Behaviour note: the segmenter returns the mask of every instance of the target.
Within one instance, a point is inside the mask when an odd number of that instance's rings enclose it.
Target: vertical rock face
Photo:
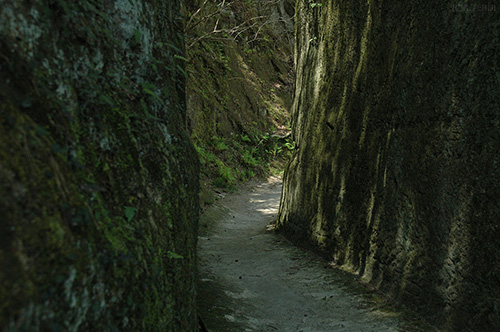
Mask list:
[[[297,77],[292,119],[296,151],[286,171],[278,226],[292,239],[320,250],[340,265],[359,274],[397,299],[410,304],[426,313],[448,329],[472,327],[476,330],[499,328],[500,268],[499,178],[500,114],[498,102],[499,24],[498,7],[417,1],[409,3],[394,1],[314,1],[298,0],[296,21],[296,63]]]
[[[70,331],[81,330],[134,330],[195,331],[197,324],[194,299],[195,251],[198,211],[198,161],[185,129],[185,115],[182,24],[178,17],[178,1],[115,0],[102,2],[88,1],[1,1],[0,24],[0,216],[0,327],[24,330]]]

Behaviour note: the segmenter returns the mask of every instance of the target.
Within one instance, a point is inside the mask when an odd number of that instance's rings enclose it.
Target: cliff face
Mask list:
[[[195,250],[198,214],[198,161],[185,128],[185,115],[182,24],[178,16],[178,1],[162,1],[118,0],[105,2],[83,1],[40,1],[2,1],[0,15],[0,213],[0,326],[30,330],[133,330],[194,331],[197,325],[194,298]]]
[[[291,105],[293,81],[293,5],[291,0],[263,0],[214,2],[199,0],[186,1],[187,68],[188,76],[187,103],[188,125],[202,163],[202,182],[218,187],[230,187],[240,180],[244,180],[269,171],[268,165],[288,154],[289,148],[285,147],[286,139],[271,136],[273,133],[283,137],[289,130],[289,112]],[[202,190],[201,202],[211,202],[209,190]]]
[[[286,171],[278,227],[291,238],[318,249],[338,264],[356,273],[402,302],[411,304],[450,330],[468,327],[484,330],[499,328],[500,262],[497,254],[500,249],[499,200],[500,195],[499,170],[500,112],[498,104],[499,20],[494,7],[419,1],[408,3],[393,1],[321,1],[298,0],[296,11],[296,85],[292,116],[292,130],[297,149]]]

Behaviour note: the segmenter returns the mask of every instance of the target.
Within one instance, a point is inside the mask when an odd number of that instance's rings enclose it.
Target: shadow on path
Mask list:
[[[207,210],[202,216],[198,250],[199,256],[199,312],[209,331],[298,331],[309,332],[332,331],[420,331],[415,323],[403,318],[402,314],[393,310],[380,298],[356,282],[351,275],[333,268],[324,260],[311,253],[295,247],[280,235],[274,233],[269,225],[276,220],[281,192],[281,181],[272,178],[267,182],[249,185],[229,195]]]

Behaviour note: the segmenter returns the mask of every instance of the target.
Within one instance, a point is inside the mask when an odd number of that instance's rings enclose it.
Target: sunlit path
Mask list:
[[[230,195],[208,210],[202,218],[202,223],[210,228],[199,239],[200,300],[201,306],[200,313],[208,328],[213,331],[385,331],[414,330],[395,312],[387,309],[383,303],[367,299],[368,292],[343,272],[332,268],[323,259],[295,247],[282,237],[274,233],[270,225],[276,218],[281,190],[281,184],[276,178]]]

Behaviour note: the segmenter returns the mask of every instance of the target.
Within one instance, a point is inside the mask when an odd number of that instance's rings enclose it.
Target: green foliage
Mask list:
[[[174,253],[176,252],[168,251],[167,254],[168,258],[175,259],[183,259],[185,258],[181,255]]]
[[[275,173],[273,168],[278,167],[290,157],[294,147],[293,142],[288,138],[282,138],[278,136],[274,136],[267,132],[263,133],[257,131],[249,133],[236,135],[231,139],[226,139],[221,137],[213,136],[210,141],[209,145],[202,146],[200,142],[194,145],[197,151],[202,165],[202,173],[206,176],[212,179],[212,185],[221,188],[231,188],[239,180],[247,180],[255,176],[256,174]]]
[[[198,153],[199,159],[200,157],[200,162],[202,165],[206,165],[208,163],[216,163],[217,159],[218,160],[216,156],[211,152],[208,151],[204,148],[200,146],[195,144],[195,148]]]
[[[254,177],[255,175],[254,171],[250,169],[246,169],[243,174],[244,174],[245,179],[250,179]]]
[[[129,222],[132,220],[135,215],[137,209],[134,207],[126,206],[124,209],[124,213],[126,217]]]
[[[290,92],[292,81],[291,69],[285,61],[290,55],[285,51],[289,46],[286,40],[277,40],[276,36],[269,34],[267,30],[270,26],[264,18],[259,18],[262,8],[256,8],[257,1],[242,1],[231,3],[231,11],[235,13],[234,18],[224,14],[210,15],[221,9],[212,2],[206,2],[195,16],[188,28],[192,28],[188,41],[188,103],[192,108],[189,113],[193,139],[202,165],[202,173],[207,183],[219,188],[230,188],[240,181],[247,180],[255,176],[264,176],[271,173],[272,168],[282,167],[289,155],[289,149],[284,146],[285,140],[271,135],[277,128],[281,128],[289,123],[287,110],[291,102]],[[244,31],[235,39],[231,29],[235,24],[235,19],[246,18],[255,18],[248,27],[243,23]],[[191,17],[199,8],[199,3],[187,4],[187,16]],[[263,4],[270,9],[277,5],[270,1]],[[218,32],[206,34],[217,26]],[[255,23],[261,20],[262,25]]]
[[[213,136],[212,139],[212,143],[218,151],[224,151],[230,148],[229,147],[224,141],[225,140],[216,136]]]
[[[258,163],[257,159],[255,159],[251,151],[247,150],[245,150],[242,156],[242,160],[244,164],[250,166],[250,167],[254,167],[258,165]]]
[[[290,151],[293,151],[295,147],[295,145],[287,138],[285,144],[284,142],[284,146]]]
[[[234,184],[236,180],[234,169],[226,165],[221,161],[219,161],[218,164],[219,175],[218,179],[222,180],[225,185],[223,186],[229,186]]]
[[[242,141],[247,142],[251,142],[251,139],[247,136],[249,135],[241,134],[240,136]]]
[[[276,141],[272,141],[270,145],[271,145],[269,149],[266,149],[266,152],[270,154],[274,157],[275,157],[282,152],[282,146]]]
[[[140,30],[136,29],[134,31],[135,43],[138,44],[140,43],[141,39],[141,34]]]

